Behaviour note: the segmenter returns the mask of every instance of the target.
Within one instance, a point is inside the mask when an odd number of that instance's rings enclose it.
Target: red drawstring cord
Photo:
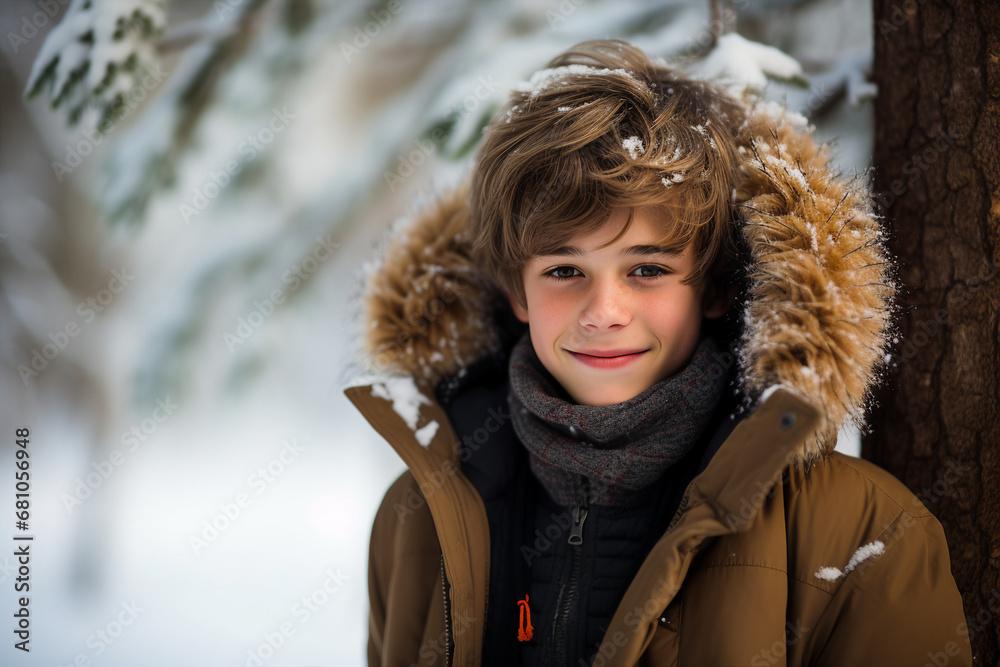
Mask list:
[[[533,627],[530,618],[530,609],[528,605],[529,596],[526,594],[524,600],[517,601],[520,615],[519,621],[518,640],[520,642],[530,641],[533,636]]]

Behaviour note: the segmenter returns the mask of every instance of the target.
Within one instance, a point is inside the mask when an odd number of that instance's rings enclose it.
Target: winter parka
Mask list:
[[[834,452],[837,430],[849,419],[859,424],[885,358],[890,308],[896,289],[880,226],[861,187],[841,180],[832,170],[826,149],[816,145],[800,121],[758,108],[749,112],[734,199],[742,235],[753,259],[739,337],[730,343],[741,387],[754,401],[737,419],[685,489],[676,512],[625,591],[592,664],[597,665],[971,665],[971,651],[942,526],[903,483],[871,463]],[[369,665],[482,665],[490,579],[490,532],[482,498],[461,470],[471,446],[457,437],[434,389],[508,342],[488,282],[471,257],[466,189],[443,196],[394,238],[366,288],[366,334],[372,368],[396,374],[393,379],[347,389],[348,396],[409,467],[389,489],[375,518],[370,545]]]

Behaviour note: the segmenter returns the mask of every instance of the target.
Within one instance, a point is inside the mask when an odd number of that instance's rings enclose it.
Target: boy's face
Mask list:
[[[627,210],[617,210],[602,227],[591,233],[578,235],[554,254],[531,258],[522,271],[527,308],[510,299],[517,317],[528,324],[533,348],[544,366],[577,403],[600,407],[624,402],[685,367],[698,344],[702,317],[719,317],[728,310],[730,299],[723,296],[703,309],[701,291],[680,281],[692,272],[696,259],[690,245],[681,254],[668,254],[655,246],[662,235],[652,210],[638,207],[628,231],[613,244],[601,248],[619,231],[627,218]]]

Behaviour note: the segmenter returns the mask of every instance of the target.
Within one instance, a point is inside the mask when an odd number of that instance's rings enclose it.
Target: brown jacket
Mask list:
[[[971,652],[942,527],[918,499],[894,477],[870,463],[832,452],[839,426],[849,419],[859,423],[884,356],[890,304],[895,292],[879,227],[863,193],[839,181],[828,166],[828,155],[795,123],[754,111],[742,137],[744,163],[736,193],[744,235],[754,261],[737,358],[742,388],[760,400],[687,488],[677,513],[626,591],[593,664],[597,665],[971,665]],[[491,290],[470,258],[463,190],[436,203],[388,247],[382,268],[370,279],[366,301],[366,333],[373,369],[410,377],[423,396],[409,391],[406,378],[347,389],[349,397],[410,468],[389,490],[376,517],[370,540],[370,665],[481,665],[490,568],[489,530],[482,499],[460,470],[463,449],[430,388],[497,344],[486,304]]]

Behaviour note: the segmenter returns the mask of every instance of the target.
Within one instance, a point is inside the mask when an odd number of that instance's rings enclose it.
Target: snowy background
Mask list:
[[[381,496],[403,465],[340,393],[356,359],[358,279],[388,228],[467,173],[481,130],[511,88],[563,49],[583,39],[618,37],[701,74],[755,87],[816,123],[819,138],[836,141],[836,157],[846,172],[867,170],[871,152],[870,7],[863,0],[739,0],[721,5],[739,12],[734,31],[713,44],[709,1],[416,2],[344,3],[298,0],[220,0],[212,4],[147,0],[12,0],[0,9],[0,517],[0,611],[9,623],[16,606],[13,534],[15,428],[31,429],[31,653],[16,651],[8,629],[0,646],[2,665],[360,665],[367,636],[367,534]],[[843,447],[856,452],[856,435],[844,434]],[[435,128],[446,131],[441,143],[426,138]]]

